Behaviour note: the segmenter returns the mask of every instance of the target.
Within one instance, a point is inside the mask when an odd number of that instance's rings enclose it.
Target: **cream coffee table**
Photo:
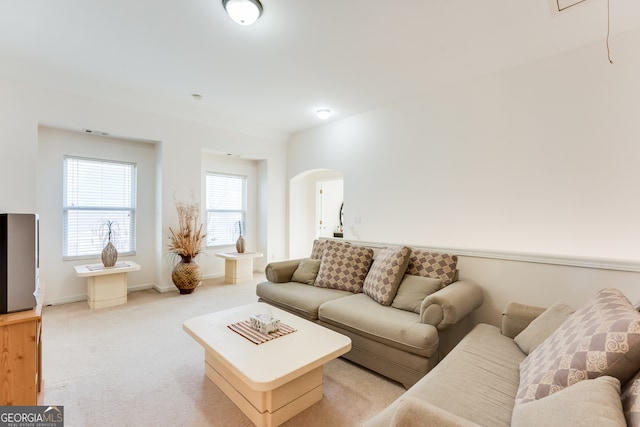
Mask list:
[[[205,373],[242,411],[256,426],[277,426],[322,399],[323,365],[352,349],[350,338],[284,311],[263,303],[255,303],[185,320],[182,328],[205,348]],[[273,316],[297,331],[257,345],[230,329],[228,325],[247,320],[251,315],[266,313],[270,310]]]

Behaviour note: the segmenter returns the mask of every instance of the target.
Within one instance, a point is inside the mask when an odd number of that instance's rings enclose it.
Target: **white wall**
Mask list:
[[[177,223],[173,197],[184,199],[202,192],[201,159],[203,150],[231,153],[258,161],[261,191],[258,226],[269,230],[258,230],[257,249],[267,254],[266,262],[270,259],[282,259],[286,257],[286,141],[251,136],[145,112],[80,96],[0,80],[0,183],[0,212],[41,212],[54,211],[59,208],[41,205],[47,198],[38,198],[39,164],[39,126],[77,131],[84,128],[102,130],[129,140],[155,143],[155,152],[149,154],[155,164],[155,177],[156,189],[150,189],[155,198],[153,213],[154,217],[149,219],[153,224],[155,246],[152,250],[152,261],[146,261],[139,276],[131,275],[130,286],[148,285],[151,276],[158,290],[175,290],[170,278],[170,265],[163,261],[168,235],[168,227]],[[63,302],[77,298],[80,284],[75,282],[67,289],[64,282],[70,278],[68,273],[60,274],[61,270],[72,269],[70,265],[60,265],[41,270],[41,277],[52,291],[45,296],[45,303]],[[50,260],[61,259],[61,248],[53,253],[41,253],[41,263],[51,266]],[[204,271],[207,275],[223,274],[216,271]],[[40,214],[42,223],[51,221]],[[142,258],[149,255],[138,253]]]
[[[344,171],[345,237],[351,239],[507,253],[555,254],[565,257],[624,259],[640,266],[640,153],[638,117],[640,110],[640,67],[640,31],[614,37],[615,66],[608,63],[602,43],[460,84],[295,135],[289,143],[288,161],[290,178],[311,169],[326,168]],[[501,275],[495,261],[478,261],[461,274],[478,279],[495,301],[503,302],[508,296],[528,298],[532,295],[525,287],[535,285],[536,293],[547,293],[550,299],[577,274],[573,269],[558,271],[550,283],[547,268],[535,268],[533,277],[529,268],[509,269],[509,275]],[[603,270],[596,285],[615,285],[615,273]],[[630,273],[639,284],[637,273]],[[640,299],[637,289],[632,298]]]

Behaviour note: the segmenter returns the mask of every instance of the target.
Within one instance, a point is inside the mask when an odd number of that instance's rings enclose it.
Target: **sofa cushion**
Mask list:
[[[380,343],[411,353],[426,357],[433,357],[437,352],[439,339],[437,330],[434,326],[421,323],[418,314],[381,305],[363,293],[329,301],[321,305],[318,311],[318,318],[323,322],[358,334]]]
[[[485,426],[509,426],[518,386],[518,366],[525,356],[512,339],[502,335],[500,329],[491,325],[479,324],[458,343],[459,344],[424,377],[375,417],[363,425],[367,427],[376,427],[389,426],[401,400],[411,397],[424,400],[435,406],[475,423]]]
[[[331,240],[326,240],[318,275],[314,284],[319,287],[345,290],[354,293],[362,292],[363,284],[373,260],[373,249],[362,246],[352,245],[348,243]]]
[[[573,308],[562,302],[557,302],[544,311],[541,315],[536,318],[519,334],[513,339],[527,356],[531,352],[557,329],[571,314],[575,312]]]
[[[603,375],[613,376],[624,382],[633,376],[640,365],[640,315],[625,296],[617,289],[602,289],[587,304],[572,315],[550,336],[532,352],[527,357],[520,366],[520,385],[517,398],[518,402],[526,402],[542,398],[582,380],[596,378]]]
[[[295,282],[304,283],[310,285],[314,284],[316,278],[318,273],[321,261],[318,259],[311,259],[307,258],[305,259],[301,259],[299,264],[297,268],[293,273],[291,281]]]
[[[294,282],[279,283],[267,282],[261,282],[256,287],[256,293],[260,300],[295,314],[306,319],[314,321],[318,319],[318,307],[325,302],[334,299],[352,295],[351,292],[333,289],[318,288],[310,285]]]
[[[622,390],[621,396],[624,414],[626,419],[627,425],[632,426],[640,426],[640,371],[633,378],[626,383]]]
[[[454,281],[458,259],[456,255],[431,252],[417,249],[412,249],[410,260],[405,274],[416,275],[425,277],[440,278],[443,280],[443,286],[447,286]]]
[[[626,426],[620,399],[620,383],[618,379],[606,375],[595,379],[582,381],[544,398],[530,402],[518,404],[514,408],[512,420],[512,427],[537,427],[542,425],[554,427],[577,426],[591,427],[616,426]]]
[[[310,258],[312,259],[316,259],[320,260],[322,257],[325,245],[327,241],[328,240],[321,240],[318,239],[314,240],[311,254]]]
[[[374,261],[365,279],[363,286],[363,292],[379,303],[387,306],[391,304],[395,296],[408,264],[411,251],[408,247],[403,247],[399,248],[385,248],[380,251]]]
[[[478,425],[420,399],[416,398],[406,398],[401,400],[391,423],[391,427],[420,427],[427,426],[450,427],[479,427]]]
[[[423,300],[429,295],[439,290],[442,286],[442,280],[431,278],[405,274],[399,285],[396,295],[393,300],[391,306],[398,309],[410,311],[420,314],[420,308]]]

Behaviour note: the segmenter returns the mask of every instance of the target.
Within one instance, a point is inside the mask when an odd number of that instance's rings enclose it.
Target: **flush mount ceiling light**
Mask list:
[[[326,108],[321,108],[317,110],[316,109],[316,114],[319,119],[324,120],[328,119],[332,114],[332,112],[330,109]]]
[[[222,0],[222,4],[229,15],[235,22],[241,25],[252,25],[261,16],[263,9],[261,2],[258,0]]]

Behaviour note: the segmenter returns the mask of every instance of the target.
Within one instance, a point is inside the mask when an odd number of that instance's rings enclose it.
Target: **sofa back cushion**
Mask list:
[[[536,318],[520,333],[514,339],[515,342],[525,354],[529,354],[565,322],[568,317],[576,311],[573,308],[562,302],[557,302],[551,306]]]
[[[443,282],[443,287],[448,285],[453,282],[456,274],[457,263],[458,257],[455,255],[433,252],[417,249],[412,249],[411,256],[407,267],[406,274],[422,276],[423,277],[440,278]]]
[[[331,240],[327,240],[325,245],[319,270],[314,285],[320,287],[344,290],[356,293],[362,292],[363,284],[373,260],[373,249],[362,246],[352,245],[348,243]]]
[[[640,315],[625,296],[619,291],[613,288],[600,290],[587,304],[572,315],[525,359],[520,366],[520,382],[516,402],[526,402],[539,399],[561,390],[583,380],[596,378],[605,375],[616,377],[623,383],[632,377],[640,365]]]
[[[301,259],[297,268],[294,272],[290,281],[313,285],[317,276],[319,269],[321,261],[318,259],[313,259],[307,258]]]
[[[397,248],[385,248],[379,251],[365,279],[363,286],[363,292],[379,303],[387,306],[391,304],[395,296],[408,264],[411,251],[409,247],[399,247]]]
[[[326,240],[321,240],[318,239],[314,240],[311,254],[310,258],[313,259],[321,260],[326,242],[328,241]]]
[[[391,306],[402,310],[411,311],[420,314],[420,310],[422,302],[428,296],[442,288],[442,280],[419,276],[405,274],[398,288],[398,290],[392,302]]]

